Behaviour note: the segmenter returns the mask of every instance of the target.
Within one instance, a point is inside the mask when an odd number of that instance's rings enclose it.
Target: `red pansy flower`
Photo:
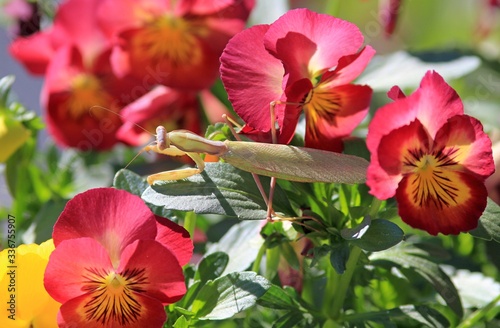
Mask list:
[[[188,234],[183,228],[168,220],[154,215],[140,198],[124,191],[111,188],[99,188],[87,191],[74,197],[67,205],[54,227],[53,237],[56,248],[49,260],[45,274],[44,282],[47,292],[56,300],[62,304],[58,316],[58,324],[62,327],[82,326],[95,327],[120,327],[124,326],[145,327],[161,327],[166,319],[164,305],[178,301],[186,292],[182,266],[189,262],[194,248]]]
[[[113,66],[117,74],[121,76],[129,73],[141,79],[147,78],[153,74],[160,76],[158,83],[175,88],[202,89],[211,85],[217,77],[219,63],[218,59],[227,41],[235,34],[243,29],[249,14],[254,5],[255,0],[226,0],[222,1],[192,0],[171,1],[167,0],[105,0],[100,10],[100,21],[107,34],[115,38],[116,44],[113,55]]]
[[[487,196],[484,180],[494,172],[490,138],[483,132],[482,124],[477,120],[464,114],[462,101],[453,89],[435,72],[428,72],[423,79],[418,90],[406,98],[399,88],[395,87],[388,93],[395,101],[379,109],[370,124],[366,143],[371,153],[371,161],[368,171],[367,183],[373,195],[381,199],[386,199],[396,195],[400,216],[407,223],[413,227],[425,230],[431,234],[457,234],[477,227],[478,220],[485,208]]]
[[[372,92],[368,86],[350,84],[363,70],[374,54],[374,50],[368,46],[361,49],[364,37],[354,24],[328,15],[315,13],[305,9],[297,9],[288,12],[271,25],[258,25],[243,31],[231,39],[221,57],[221,76],[235,111],[246,123],[243,132],[252,135],[259,141],[270,141],[271,120],[269,106],[272,101],[292,102],[301,104],[277,105],[275,114],[279,129],[278,143],[288,143],[293,137],[300,114],[303,108],[306,118],[306,129],[305,142],[308,147],[338,151],[342,149],[341,138],[350,134],[365,116],[368,110]]]
[[[102,52],[90,63],[85,63],[85,57],[77,47],[67,46],[59,48],[47,70],[41,97],[49,132],[56,142],[62,146],[77,148],[86,151],[93,149],[98,150],[108,150],[117,143],[116,132],[122,124],[120,116],[116,115],[127,102],[139,95],[132,91],[137,84],[137,80],[129,78],[118,78],[112,73],[109,61],[109,51]]]

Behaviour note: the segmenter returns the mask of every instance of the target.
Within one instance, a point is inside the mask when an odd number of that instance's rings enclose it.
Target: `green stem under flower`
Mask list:
[[[196,225],[196,221],[197,217],[196,213],[192,212],[187,212],[184,219],[184,227],[188,232],[192,240],[194,239],[194,234]]]

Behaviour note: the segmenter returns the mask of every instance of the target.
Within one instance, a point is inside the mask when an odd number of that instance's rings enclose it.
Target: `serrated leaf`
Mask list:
[[[291,297],[280,287],[275,285],[271,285],[271,286],[267,291],[257,302],[259,305],[270,308],[275,309],[297,309],[297,305],[296,305]]]
[[[476,237],[487,240],[494,240],[500,244],[500,206],[493,201],[488,197],[486,208],[479,220],[478,227],[470,232],[470,234]]]
[[[407,246],[405,247],[395,247],[384,251],[371,254],[369,258],[374,264],[380,261],[388,261],[404,268],[410,268],[412,269],[426,280],[433,285],[436,290],[443,298],[448,306],[461,318],[463,315],[463,310],[461,300],[457,290],[450,278],[439,266],[439,265],[427,259],[417,256],[411,254],[411,249],[416,247]]]
[[[223,252],[214,252],[216,253],[209,254],[204,257],[199,264],[196,276],[196,278],[204,282],[218,278],[222,274],[226,267],[229,261],[229,258],[227,254]]]
[[[404,239],[404,232],[400,227],[393,223],[384,219],[370,220],[369,216],[365,216],[365,218],[359,226],[353,229],[342,229],[341,234],[344,239],[348,240],[353,244],[367,251],[374,252],[385,250],[396,245]]]
[[[115,188],[125,190],[137,196],[141,196],[144,191],[148,188],[149,184],[142,177],[135,173],[129,170],[121,169],[116,174],[113,181],[113,185]]]
[[[201,214],[219,214],[246,220],[261,220],[266,218],[267,212],[267,207],[250,173],[239,170],[228,164],[222,163],[207,163],[205,170],[201,173],[179,181],[167,181],[158,183],[146,189],[142,196],[145,201],[156,206],[162,206],[171,210],[190,211]],[[286,196],[280,189],[276,187],[274,206],[275,211],[292,214],[293,211]],[[268,186],[270,180],[262,177],[262,186]]]
[[[258,275],[254,272],[235,272],[219,278],[206,284],[200,291],[197,297],[193,303],[192,310],[196,315],[196,317],[202,320],[220,320],[229,318],[242,311],[255,305],[258,298],[265,294],[271,286],[270,282],[263,277]]]

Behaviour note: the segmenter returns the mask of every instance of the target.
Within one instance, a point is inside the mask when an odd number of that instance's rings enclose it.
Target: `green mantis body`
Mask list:
[[[315,149],[276,144],[235,141],[214,141],[206,139],[186,130],[178,130],[167,133],[165,127],[159,126],[157,130],[157,142],[153,145],[146,146],[144,150],[171,156],[189,155],[199,168],[191,168],[157,173],[149,176],[147,180],[149,184],[162,180],[176,180],[185,178],[203,171],[204,163],[199,153],[203,153],[220,157],[230,164],[242,170],[261,175],[300,182],[355,183],[361,183],[365,181],[368,162],[364,159],[356,156],[336,153]]]

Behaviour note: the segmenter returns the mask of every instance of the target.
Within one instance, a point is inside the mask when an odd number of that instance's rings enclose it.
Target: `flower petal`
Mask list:
[[[53,236],[56,247],[64,240],[85,237],[90,237],[95,239],[108,250],[110,257],[115,264],[119,259],[121,251],[129,244],[138,239],[154,239],[157,233],[155,216],[139,197],[122,190],[111,188],[95,188],[77,195],[69,201],[54,226]]]
[[[284,71],[282,63],[267,52],[263,45],[263,38],[270,25],[258,25],[243,31],[236,35],[229,41],[220,58],[221,64],[220,70],[221,78],[228,93],[228,97],[231,102],[236,113],[250,126],[254,129],[264,132],[270,131],[271,124],[270,115],[270,102],[282,99],[283,91],[282,87]]]
[[[492,145],[491,141],[486,133],[484,133],[482,124],[476,119],[467,115],[458,115],[451,118],[437,133],[434,148],[444,147],[443,153],[448,155],[455,162],[463,166],[468,171],[478,175],[478,178],[485,179],[492,174],[495,170],[492,152]]]
[[[400,215],[404,222],[415,228],[424,230],[433,235],[440,233],[447,234],[456,234],[476,228],[480,217],[486,206],[487,192],[483,182],[472,175],[466,173],[446,170],[440,173],[440,179],[423,185],[415,173],[404,177],[399,185],[396,195]]]
[[[356,53],[363,44],[363,36],[356,25],[329,15],[316,13],[306,9],[295,9],[286,13],[273,23],[265,35],[264,42],[266,49],[285,64],[286,72],[290,74],[290,81],[293,82],[301,78],[310,78],[318,75],[329,69],[336,67],[341,57]]]
[[[342,145],[341,138],[349,135],[355,129],[368,113],[372,92],[371,88],[367,86],[355,85],[347,84],[331,88],[322,88],[321,84],[318,88],[313,89],[313,93],[311,103],[305,106],[306,116],[306,127],[305,144],[307,147],[339,152],[342,151]]]
[[[140,305],[138,312],[135,312],[133,317],[123,313],[116,313],[109,311],[98,317],[91,317],[86,306],[94,300],[92,294],[86,294],[72,299],[63,304],[60,309],[57,319],[59,327],[113,328],[124,327],[162,327],[166,319],[166,315],[163,304],[155,299],[139,294],[134,295]]]
[[[370,188],[371,193],[380,199],[386,199],[395,195],[399,183],[402,178],[402,174],[411,173],[408,163],[413,163],[420,154],[429,152],[430,145],[431,141],[420,121],[416,120],[408,125],[392,131],[387,135],[382,138],[378,150],[378,161],[371,161],[368,170],[368,175],[367,184]]]
[[[89,278],[86,278],[90,270],[108,271],[113,269],[109,256],[105,248],[95,240],[91,238],[77,238],[75,239],[65,240],[59,243],[51,255],[45,271],[44,281],[45,289],[57,302],[64,303],[71,299],[80,296],[86,292],[82,289],[83,283]]]
[[[346,84],[351,82],[361,74],[364,70],[373,56],[375,55],[375,50],[369,46],[365,46],[360,52],[353,55],[349,55],[341,57],[337,66],[335,70],[326,72],[321,78],[321,83],[328,83],[329,86],[336,86]]]
[[[378,148],[382,138],[389,133],[394,130],[409,124],[417,118],[426,129],[430,137],[434,138],[437,132],[447,121],[450,117],[463,114],[463,105],[460,99],[456,93],[443,79],[438,73],[429,70],[424,77],[418,89],[412,94],[405,98],[398,98],[397,100],[378,109],[369,125],[367,139],[367,146],[371,154],[371,163],[378,163],[378,159],[379,153]],[[373,169],[369,169],[368,180],[372,180],[371,188],[374,188],[378,182],[387,181],[388,177],[379,171],[376,175]],[[380,190],[372,190],[371,193],[384,199],[390,197],[393,193],[396,187],[393,181],[386,191],[383,191],[384,186],[380,185]],[[391,94],[395,97],[401,97],[404,95],[395,89],[391,89]]]
[[[176,257],[172,252],[157,241],[147,240],[138,240],[126,248],[123,253],[117,272],[123,274],[127,271],[140,270],[144,270],[144,276],[147,277],[147,283],[141,284],[141,294],[147,295],[162,302],[164,304],[171,304],[181,299],[186,292],[186,286],[182,269]]]
[[[189,262],[193,253],[193,242],[188,233],[183,227],[163,217],[156,216],[157,230],[157,235],[155,240],[171,251],[177,259],[180,265],[183,266]]]

